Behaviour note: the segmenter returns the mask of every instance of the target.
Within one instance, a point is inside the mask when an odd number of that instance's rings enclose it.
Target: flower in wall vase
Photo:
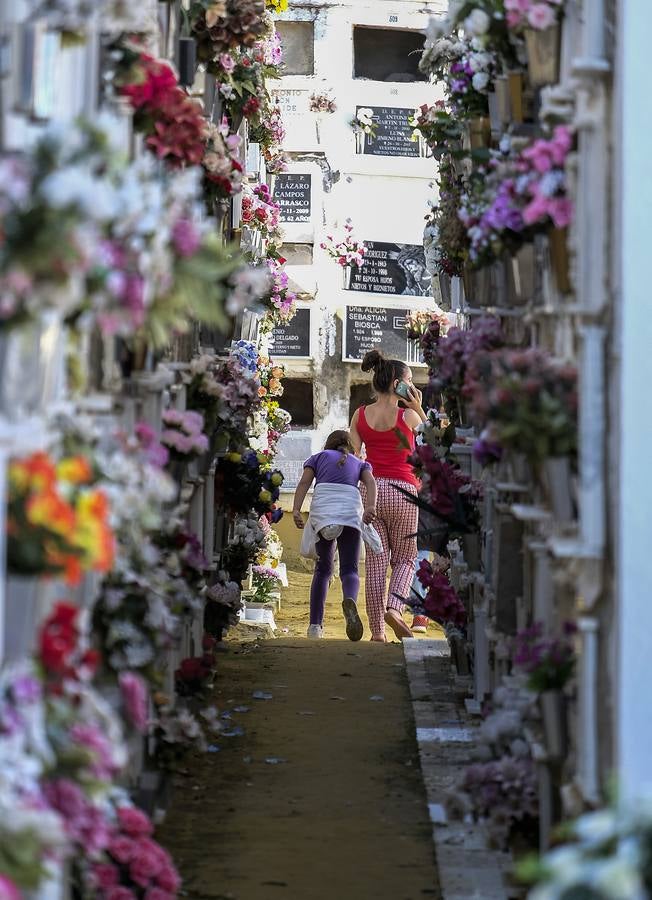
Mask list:
[[[346,290],[350,289],[352,277],[353,269],[353,265],[342,265],[343,281],[343,288]]]
[[[528,75],[531,86],[536,88],[555,83],[559,80],[559,70],[561,27],[558,23],[546,30],[526,29],[525,33],[528,61]]]
[[[567,523],[574,519],[574,508],[572,492],[572,483],[570,459],[567,455],[557,457],[550,457],[545,460],[543,466],[543,487],[546,498],[556,522],[561,523]]]
[[[549,757],[556,760],[563,759],[567,752],[568,739],[566,698],[563,691],[554,689],[541,692],[539,697],[545,744]]]
[[[572,286],[570,278],[570,266],[568,250],[568,228],[551,228],[548,234],[550,258],[553,277],[557,290],[562,294],[567,294],[572,292]]]

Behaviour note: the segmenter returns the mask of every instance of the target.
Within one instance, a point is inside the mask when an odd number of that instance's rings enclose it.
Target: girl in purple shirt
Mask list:
[[[323,638],[323,617],[328,586],[333,573],[336,541],[339,554],[343,599],[342,606],[346,622],[346,633],[351,641],[361,640],[363,628],[356,606],[359,589],[358,563],[360,552],[361,528],[373,521],[376,504],[376,484],[369,464],[355,456],[348,431],[338,429],[328,437],[323,451],[314,454],[304,462],[304,470],[295,492],[293,507],[293,519],[298,528],[305,528],[301,507],[312,482],[316,483],[308,526],[315,531],[315,548],[316,562],[310,593],[310,623],[307,636],[316,639]],[[367,489],[367,500],[363,510],[358,487],[361,481]]]

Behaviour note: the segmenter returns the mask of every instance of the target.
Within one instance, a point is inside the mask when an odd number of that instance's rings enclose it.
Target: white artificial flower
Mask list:
[[[468,17],[464,21],[464,27],[465,31],[474,36],[481,36],[487,33],[491,24],[491,18],[487,13],[480,9],[474,9]]]
[[[478,72],[472,76],[472,83],[473,87],[476,91],[481,92],[485,90],[487,86],[489,81],[489,77],[487,73],[483,72]]]

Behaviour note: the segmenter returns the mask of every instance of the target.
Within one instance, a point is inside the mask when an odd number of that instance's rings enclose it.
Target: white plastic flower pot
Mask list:
[[[40,578],[29,576],[9,575],[6,582],[2,658],[5,663],[15,662],[28,655],[34,646],[39,608]]]
[[[555,520],[560,523],[567,523],[574,518],[574,507],[572,493],[572,481],[570,460],[568,456],[546,458],[544,462],[544,487],[549,504]]]
[[[553,759],[561,759],[566,755],[568,742],[566,708],[566,698],[563,692],[559,690],[550,690],[542,692],[539,698],[541,711],[545,743],[549,757]]]

